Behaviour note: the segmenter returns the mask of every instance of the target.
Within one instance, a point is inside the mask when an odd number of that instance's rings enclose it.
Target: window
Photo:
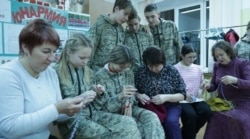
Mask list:
[[[208,65],[208,60],[210,56],[208,42],[208,40],[206,40],[205,36],[209,31],[206,30],[209,28],[209,1],[207,0],[174,0],[176,1],[170,0],[165,0],[163,1],[158,3],[158,7],[161,12],[161,18],[163,18],[167,20],[171,20],[175,22],[179,30],[180,34],[184,41],[191,43],[195,48],[197,51],[198,56],[196,61],[194,62],[199,65],[205,70],[203,71],[207,71]]]
[[[186,6],[181,7],[177,9],[176,10],[178,14],[176,15],[178,20],[178,25],[180,33],[181,38],[182,38],[184,43],[188,43],[192,45],[196,50],[197,54],[197,60],[194,62],[199,65],[206,71],[208,64],[209,51],[208,40],[205,39],[205,35],[208,33],[207,29],[209,26],[209,1],[204,2],[192,3]]]

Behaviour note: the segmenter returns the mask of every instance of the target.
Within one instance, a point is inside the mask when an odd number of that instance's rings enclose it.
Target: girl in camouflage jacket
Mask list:
[[[59,130],[63,138],[88,139],[130,139],[134,138],[137,139],[142,138],[136,124],[136,122],[128,117],[123,116],[105,112],[95,109],[90,101],[94,98],[97,92],[97,99],[105,91],[104,87],[100,85],[96,85],[92,86],[92,80],[91,78],[93,74],[89,68],[86,65],[91,53],[92,47],[89,39],[87,39],[84,35],[80,34],[74,34],[71,39],[67,40],[66,44],[62,52],[61,57],[55,68],[58,74],[60,83],[61,92],[63,98],[74,97],[78,95],[83,95],[87,104],[86,108],[82,109],[78,114],[71,117],[66,121],[60,122],[58,124]],[[94,88],[95,92],[93,91],[86,91],[92,89],[90,88]],[[123,126],[124,123],[128,126]]]
[[[125,46],[117,46],[113,48],[110,54],[109,61],[107,64],[96,73],[96,82],[105,86],[106,90],[101,96],[96,98],[95,102],[93,103],[95,107],[99,110],[117,114],[124,114],[122,110],[123,110],[124,105],[132,108],[127,114],[125,110],[125,116],[136,121],[142,137],[142,139],[165,139],[164,131],[158,118],[156,114],[143,108],[139,108],[136,101],[134,97],[136,90],[133,86],[133,74],[132,70],[126,70],[130,65],[131,67],[133,57],[131,52],[129,48]],[[121,123],[120,122],[121,126],[128,125],[125,123]],[[125,105],[128,101],[131,105]],[[130,115],[132,116],[127,116]]]

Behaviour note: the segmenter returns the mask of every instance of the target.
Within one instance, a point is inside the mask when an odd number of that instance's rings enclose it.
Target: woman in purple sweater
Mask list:
[[[250,139],[250,131],[249,133],[250,125],[250,71],[250,63],[246,60],[238,58],[234,55],[233,49],[229,43],[224,41],[220,41],[215,44],[212,48],[212,54],[215,62],[213,70],[212,78],[210,84],[207,84],[204,86],[209,92],[217,90],[218,94],[218,97],[232,101],[236,105],[232,110],[221,112],[214,112],[212,117],[209,121],[207,127],[204,137],[204,139]]]

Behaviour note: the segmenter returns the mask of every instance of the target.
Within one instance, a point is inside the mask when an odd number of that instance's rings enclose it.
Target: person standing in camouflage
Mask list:
[[[133,71],[127,68],[132,65],[133,56],[130,49],[123,45],[121,46],[117,46],[113,48],[110,54],[108,62],[105,66],[97,71],[96,76],[96,82],[103,85],[106,89],[105,93],[101,97],[97,97],[93,103],[96,108],[100,110],[116,114],[127,115],[124,117],[128,117],[136,121],[141,134],[141,139],[165,139],[165,134],[160,122],[156,114],[152,112],[137,106],[138,102],[136,101],[134,96],[137,89],[134,88],[134,84]],[[124,105],[131,107],[127,114],[124,110]],[[120,126],[129,126],[125,123],[121,123]],[[130,102],[128,103],[132,105],[126,105],[126,102]]]
[[[88,65],[95,71],[104,66],[104,65],[107,61],[110,52],[111,52],[112,48],[118,45],[124,44],[124,30],[121,24],[126,22],[128,20],[128,16],[135,11],[135,10],[130,0],[116,0],[113,9],[113,13],[106,15],[100,15],[97,19],[95,23],[90,27],[89,34],[89,38],[93,40],[94,46],[92,53],[92,55]]]
[[[146,6],[144,10],[144,14],[148,23],[149,23],[150,29],[154,39],[154,44],[158,46],[162,49],[163,49],[165,54],[167,58],[167,64],[171,64],[172,65],[176,64],[179,60],[180,58],[180,54],[181,48],[183,45],[183,43],[179,35],[178,29],[177,28],[174,22],[169,20],[165,20],[158,17],[157,5],[155,4],[150,4]]]
[[[127,22],[128,26],[128,28],[125,32],[125,43],[131,50],[135,58],[132,67],[132,68],[135,72],[137,68],[143,64],[142,55],[142,53],[147,47],[155,45],[154,44],[153,38],[150,32],[146,32],[143,26],[143,25],[140,24],[140,17],[136,14],[131,14]]]
[[[247,60],[250,61],[250,20],[247,25],[246,32],[246,34],[235,44],[233,48],[234,52],[236,55],[237,56],[239,57]]]
[[[140,139],[141,137],[139,130],[135,121],[128,117],[120,115],[110,113],[98,110],[93,106],[91,101],[95,98],[95,94],[97,93],[97,98],[101,96],[105,90],[104,86],[94,84],[94,87],[92,84],[94,76],[92,70],[88,68],[86,64],[91,54],[92,47],[89,39],[88,39],[82,34],[76,34],[72,36],[72,38],[68,39],[64,48],[62,52],[61,57],[57,64],[55,66],[56,71],[58,75],[59,79],[62,96],[64,98],[74,97],[80,95],[84,97],[84,100],[87,104],[86,108],[82,109],[79,113],[69,118],[68,120],[57,123],[60,132],[63,138],[72,139],[70,138],[79,139]],[[95,92],[91,90],[95,90]]]

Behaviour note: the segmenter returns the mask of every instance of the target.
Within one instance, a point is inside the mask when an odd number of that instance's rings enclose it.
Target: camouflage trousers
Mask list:
[[[80,118],[80,122],[75,134],[75,138],[73,139],[141,139],[141,135],[136,123],[134,119],[130,117],[117,114],[114,114],[101,111],[93,111],[93,113],[92,118],[90,118],[83,113],[82,113]],[[76,122],[76,118],[72,118],[64,122],[62,122],[58,123],[58,126],[60,133],[63,137],[63,139],[68,139],[70,136]]]
[[[142,108],[136,107],[138,106],[133,106],[132,113],[133,118],[136,120],[137,124],[141,134],[141,138],[144,139],[165,139],[165,133],[163,128],[159,120],[158,116],[154,113],[148,110]]]

